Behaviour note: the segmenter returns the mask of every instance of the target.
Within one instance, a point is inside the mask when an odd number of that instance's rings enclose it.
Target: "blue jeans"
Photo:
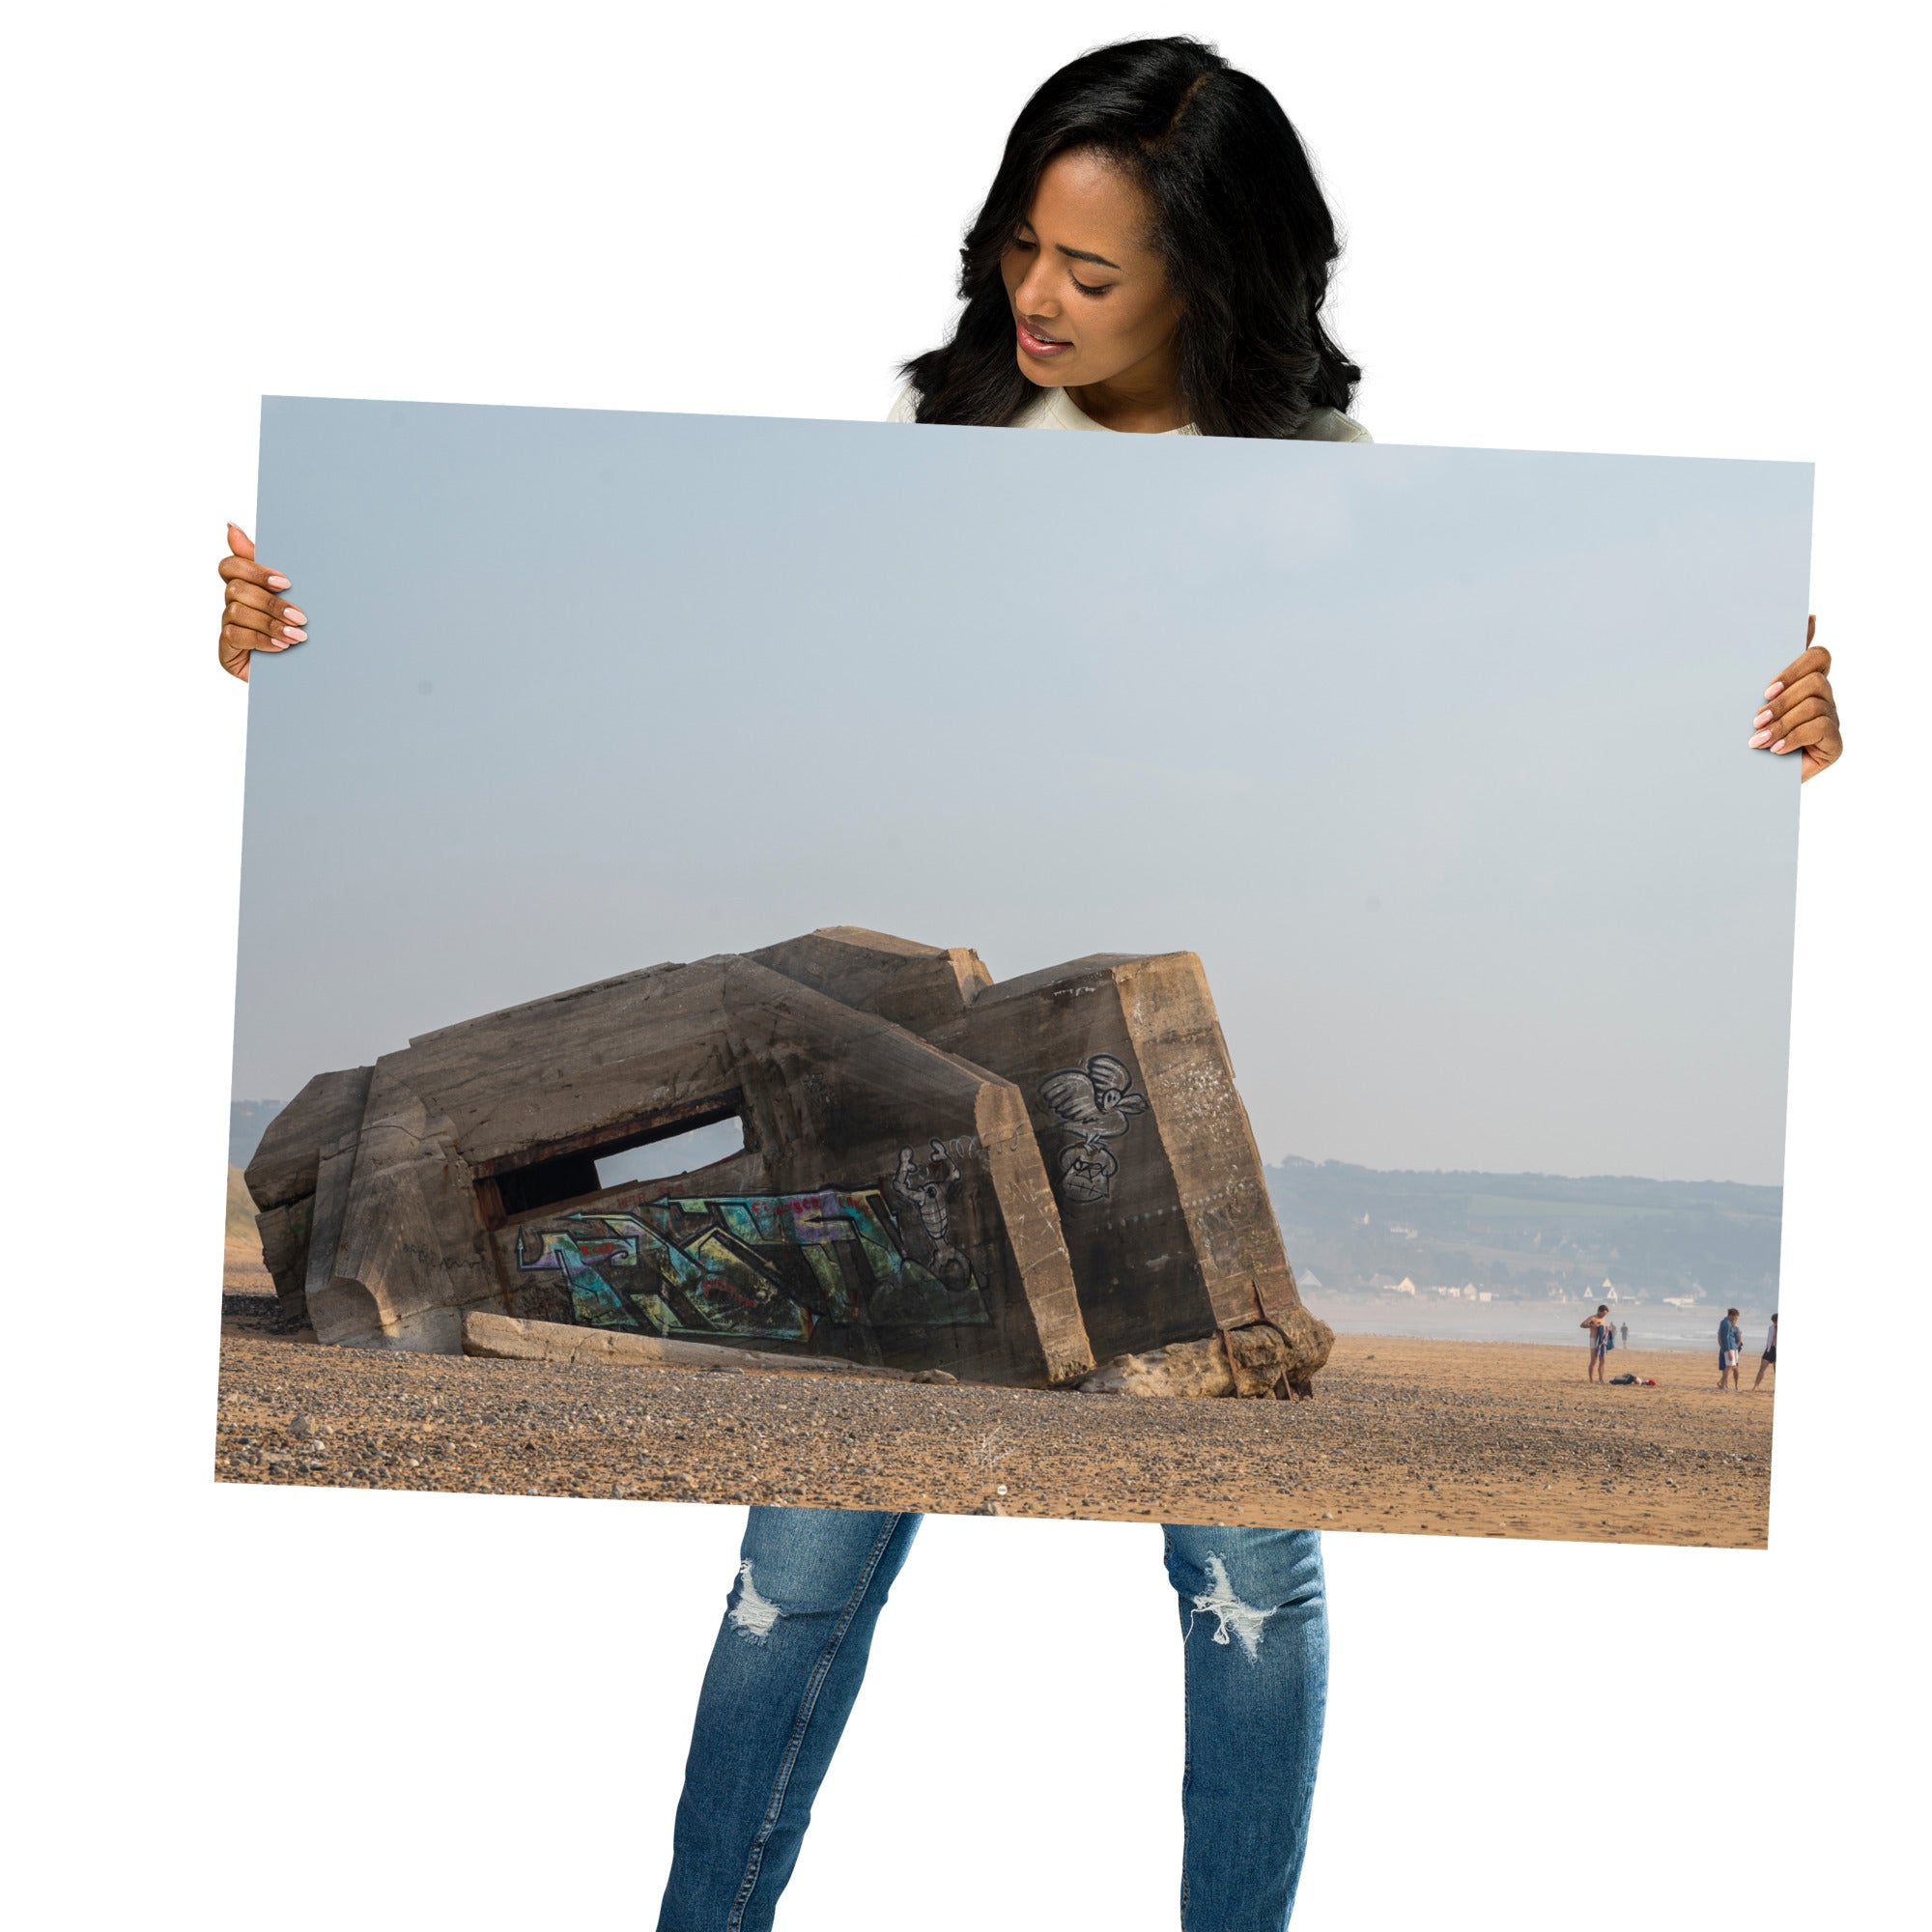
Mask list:
[[[795,1864],[815,1796],[857,1697],[878,1616],[919,1527],[919,1515],[757,1507],[751,1511],[738,1571],[704,1679],[674,1832],[673,1861],[658,1932],[765,1932]],[[1327,1671],[1326,1613],[1319,1538],[1313,1531],[1165,1526],[1167,1572],[1179,1595],[1186,1693],[1186,1756],[1181,1788],[1185,1835],[1179,1910],[1182,1932],[1283,1932],[1300,1873],[1322,1729]]]

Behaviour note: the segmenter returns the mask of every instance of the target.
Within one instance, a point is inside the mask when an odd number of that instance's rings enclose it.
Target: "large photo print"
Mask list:
[[[232,1479],[1761,1547],[1768,1519],[1798,775],[1742,743],[1737,694],[1804,641],[1810,477],[1805,466],[1190,438],[1007,437],[977,429],[274,399],[264,410],[262,538],[299,584],[314,640],[257,668],[252,686],[217,1474]]]

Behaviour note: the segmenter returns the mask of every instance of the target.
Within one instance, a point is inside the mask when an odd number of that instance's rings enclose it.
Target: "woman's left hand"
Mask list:
[[[1798,751],[1802,758],[1801,782],[1820,773],[1838,759],[1843,750],[1838,716],[1829,677],[1832,659],[1828,650],[1814,645],[1816,615],[1809,617],[1805,651],[1776,675],[1765,694],[1765,701],[1753,721],[1752,748],[1765,748],[1776,755]]]

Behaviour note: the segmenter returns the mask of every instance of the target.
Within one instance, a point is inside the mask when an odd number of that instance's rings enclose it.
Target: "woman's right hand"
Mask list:
[[[287,578],[258,565],[251,538],[232,523],[227,529],[230,551],[218,567],[225,583],[225,599],[217,650],[222,668],[245,683],[254,650],[279,651],[307,639],[305,614],[278,594],[291,586]]]

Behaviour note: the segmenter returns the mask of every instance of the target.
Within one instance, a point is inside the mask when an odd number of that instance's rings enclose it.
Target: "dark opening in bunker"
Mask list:
[[[487,1178],[494,1185],[499,1216],[505,1219],[626,1183],[670,1178],[713,1164],[742,1151],[746,1139],[737,1095],[648,1124],[631,1123],[588,1139],[586,1144],[532,1151],[516,1164],[499,1167]]]

